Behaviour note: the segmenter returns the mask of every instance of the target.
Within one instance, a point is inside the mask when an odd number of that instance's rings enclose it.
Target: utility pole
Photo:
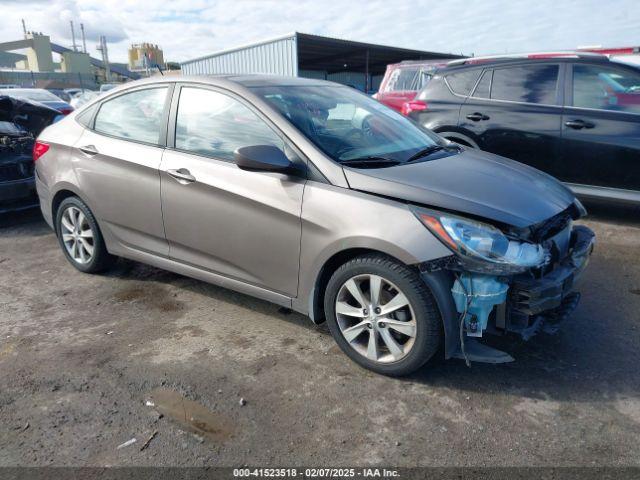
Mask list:
[[[84,25],[83,27],[83,23],[80,23],[81,34],[82,38],[83,50],[84,53],[87,53],[86,43]]]
[[[72,47],[74,52],[78,51],[77,50],[77,48],[75,38],[75,34],[73,22],[74,21],[70,20],[70,24],[72,39]]]
[[[108,52],[106,38],[105,36],[100,36],[100,42],[97,48],[97,50],[101,52],[102,56],[103,64],[105,71],[105,81],[110,83],[111,79],[110,66],[109,67]]]
[[[23,31],[24,39],[27,39],[27,33],[25,21],[24,19],[21,19]]]

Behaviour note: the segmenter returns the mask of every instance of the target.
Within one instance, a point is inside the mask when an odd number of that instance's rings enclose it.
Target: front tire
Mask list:
[[[67,259],[75,268],[85,273],[95,273],[106,270],[116,259],[107,252],[103,237],[94,216],[89,208],[77,197],[68,197],[62,201],[56,213],[56,231],[61,248]]]
[[[434,298],[417,271],[389,257],[378,254],[358,256],[341,266],[329,280],[325,294],[324,304],[328,325],[332,335],[344,353],[361,366],[381,374],[392,376],[408,375],[424,365],[438,351],[441,334],[441,317]]]

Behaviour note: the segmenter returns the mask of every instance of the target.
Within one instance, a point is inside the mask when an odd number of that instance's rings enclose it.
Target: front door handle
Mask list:
[[[474,113],[466,115],[466,118],[473,121],[489,120],[491,118],[488,116],[478,112],[474,112]]]
[[[577,130],[585,128],[590,129],[596,127],[593,123],[578,119],[574,119],[576,120],[569,120],[565,122],[565,126]]]
[[[195,182],[196,178],[190,174],[189,170],[183,168],[178,169],[173,169],[167,170],[167,173],[181,183],[185,184]]]
[[[88,145],[81,147],[78,149],[87,155],[91,156],[95,155],[99,153],[95,146],[93,145]]]

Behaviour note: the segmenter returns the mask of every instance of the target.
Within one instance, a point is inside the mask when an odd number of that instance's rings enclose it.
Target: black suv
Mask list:
[[[409,116],[422,125],[457,143],[511,158],[544,171],[560,179],[583,197],[611,199],[640,203],[640,68],[613,61],[602,55],[579,53],[553,53],[461,59],[451,62],[437,73],[408,107]]]

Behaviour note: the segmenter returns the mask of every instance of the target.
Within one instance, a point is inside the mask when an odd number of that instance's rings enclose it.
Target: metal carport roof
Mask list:
[[[384,73],[388,64],[396,63],[406,60],[421,60],[462,58],[458,55],[402,48],[353,41],[296,32],[297,39],[298,67],[302,70],[323,70],[330,74],[346,70],[354,71],[366,71],[374,75]]]

